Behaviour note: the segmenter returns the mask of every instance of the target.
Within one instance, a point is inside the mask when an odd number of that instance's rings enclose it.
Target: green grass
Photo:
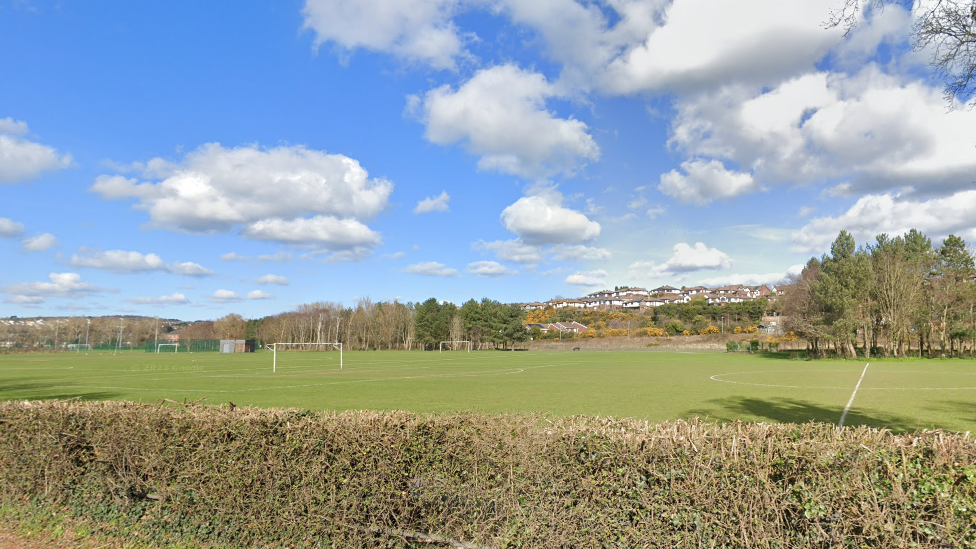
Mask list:
[[[233,402],[239,406],[288,407],[318,410],[397,409],[421,413],[474,412],[501,413],[540,412],[556,415],[581,414],[645,419],[651,421],[698,417],[721,421],[818,422],[837,423],[864,368],[865,362],[787,360],[746,354],[654,352],[481,352],[345,352],[345,369],[338,370],[338,352],[279,353],[278,372],[272,374],[270,353],[223,355],[215,353],[121,353],[0,355],[0,400],[41,399],[125,400],[151,402],[165,398],[218,404]],[[976,360],[932,360],[872,361],[847,418],[846,425],[866,425],[902,431],[929,428],[976,432]]]

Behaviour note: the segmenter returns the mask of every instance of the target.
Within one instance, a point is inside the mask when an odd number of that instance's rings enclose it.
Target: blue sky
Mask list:
[[[841,228],[850,230],[861,244],[881,232],[897,234],[917,227],[937,240],[951,233],[976,241],[976,111],[943,100],[940,83],[927,78],[927,54],[907,47],[912,15],[896,7],[865,15],[850,36],[822,24],[841,0],[738,0],[308,0],[304,2],[60,2],[0,0],[0,312],[3,316],[144,314],[187,319],[215,318],[233,312],[256,318],[314,301],[401,300],[492,298],[507,302],[544,300],[623,285],[770,283],[825,250]]]

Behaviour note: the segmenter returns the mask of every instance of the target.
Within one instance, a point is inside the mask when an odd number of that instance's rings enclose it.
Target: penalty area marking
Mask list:
[[[838,424],[838,428],[842,428],[843,426],[849,411],[852,406],[858,390],[869,367],[870,363],[867,363],[865,367],[844,410],[842,414]]]

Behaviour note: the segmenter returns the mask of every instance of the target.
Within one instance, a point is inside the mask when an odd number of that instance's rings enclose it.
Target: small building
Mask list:
[[[255,352],[256,346],[256,340],[227,340],[220,340],[220,345],[219,347],[220,353],[236,353]]]

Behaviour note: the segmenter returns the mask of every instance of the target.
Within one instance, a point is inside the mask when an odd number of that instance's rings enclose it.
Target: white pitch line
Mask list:
[[[846,406],[843,412],[838,424],[838,428],[842,428],[843,426],[849,411],[852,406],[856,396],[858,390],[865,376],[870,363],[867,363],[863,371]]]

